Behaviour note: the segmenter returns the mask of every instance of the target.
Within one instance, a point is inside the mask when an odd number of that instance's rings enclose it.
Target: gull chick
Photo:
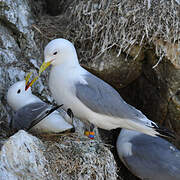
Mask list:
[[[63,108],[67,109],[68,108],[72,109],[73,112],[76,117],[85,122],[89,122],[95,125],[100,128],[108,130],[119,128],[124,128],[137,131],[153,136],[161,135],[164,136],[174,136],[171,132],[164,128],[160,128],[157,124],[147,118],[143,113],[132,106],[128,104],[124,101],[116,90],[108,84],[99,78],[95,76],[80,66],[77,55],[76,50],[73,44],[69,41],[61,38],[53,40],[46,45],[44,52],[45,61],[42,65],[47,67],[48,65],[52,64],[49,80],[49,87],[52,94],[54,98],[59,105],[64,104]]]
[[[33,132],[40,133],[59,133],[73,128],[72,125],[65,121],[64,119],[56,109],[60,107],[62,105],[53,108],[53,107],[45,103],[37,97],[31,93],[31,88],[28,88],[28,90],[25,90],[25,81],[19,81],[12,85],[8,90],[7,95],[7,99],[8,103],[12,108],[16,112],[12,118],[10,124],[11,127],[15,132],[21,129],[35,131]]]

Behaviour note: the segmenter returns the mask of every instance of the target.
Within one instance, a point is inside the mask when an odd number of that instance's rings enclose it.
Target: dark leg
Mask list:
[[[90,130],[92,133],[95,127],[94,124],[90,124]]]
[[[73,128],[72,128],[71,132],[75,132],[74,119],[74,115],[71,109],[69,107],[67,110],[67,113],[72,120],[72,124]]]
[[[90,124],[90,128],[89,137],[90,139],[94,139],[94,135],[95,135],[94,131],[93,131],[95,126],[93,125],[95,124]]]

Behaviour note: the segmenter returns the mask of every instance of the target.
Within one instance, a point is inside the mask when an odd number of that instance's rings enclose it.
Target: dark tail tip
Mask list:
[[[175,133],[163,127],[154,127],[155,131],[159,133],[157,135],[161,137],[169,137],[175,139],[176,139]]]

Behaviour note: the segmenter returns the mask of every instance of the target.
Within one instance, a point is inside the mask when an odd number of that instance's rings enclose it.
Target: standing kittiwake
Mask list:
[[[37,133],[57,133],[65,131],[73,128],[72,125],[65,121],[58,111],[54,111],[60,106],[58,106],[54,108],[51,106],[45,103],[37,97],[36,96],[32,94],[31,89],[25,90],[25,81],[19,81],[14,84],[8,89],[7,98],[8,103],[16,113],[14,114],[10,123],[11,128],[16,132],[17,131],[21,129],[34,131]],[[64,117],[68,118],[68,115]]]
[[[117,146],[116,146],[119,157],[125,165],[133,174],[141,179],[154,180],[180,180],[180,152],[174,145],[170,143],[166,140],[159,137],[154,137],[140,133],[140,132],[124,129],[122,129],[118,137],[117,142]]]
[[[50,73],[49,82],[49,87],[52,94],[54,98],[58,104],[64,104],[63,108],[67,109],[68,108],[72,109],[73,112],[76,117],[85,122],[89,122],[95,125],[100,128],[104,129],[109,130],[117,128],[125,128],[138,131],[152,136],[160,135],[165,136],[174,136],[171,132],[164,128],[161,128],[155,123],[150,120],[138,110],[124,101],[116,90],[108,84],[99,78],[89,72],[80,66],[77,55],[76,50],[73,44],[67,40],[59,38],[61,39],[56,39],[49,42],[44,51],[45,62],[40,66],[46,68],[52,63],[52,68]]]

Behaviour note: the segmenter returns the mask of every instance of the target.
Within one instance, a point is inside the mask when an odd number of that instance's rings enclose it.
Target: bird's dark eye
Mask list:
[[[54,55],[58,54],[57,53],[57,51],[52,54]]]
[[[19,94],[21,92],[20,88],[17,92]]]

